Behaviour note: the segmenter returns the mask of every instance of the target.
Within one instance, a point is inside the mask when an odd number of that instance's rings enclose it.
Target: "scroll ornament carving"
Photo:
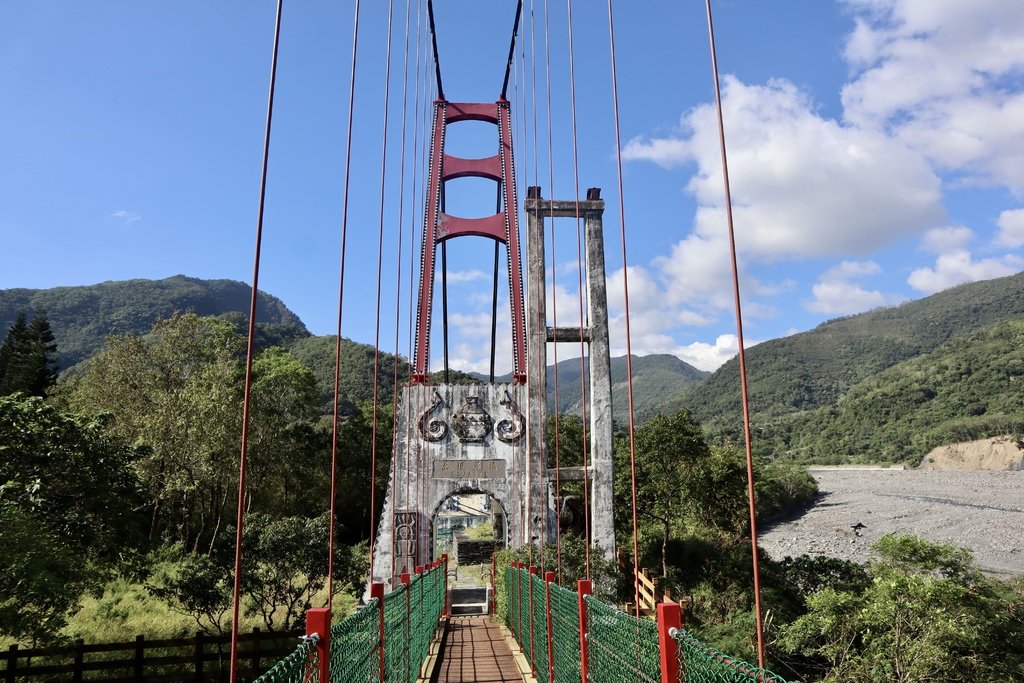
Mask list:
[[[499,403],[508,411],[509,415],[498,422],[495,428],[495,433],[498,439],[506,443],[512,443],[521,437],[525,431],[525,419],[518,406],[507,390],[504,393],[504,397]]]
[[[447,423],[443,420],[436,416],[431,415],[445,405],[445,401],[437,390],[434,389],[434,398],[432,404],[422,414],[418,422],[419,430],[423,438],[429,442],[436,442],[441,440],[447,436],[449,428]]]

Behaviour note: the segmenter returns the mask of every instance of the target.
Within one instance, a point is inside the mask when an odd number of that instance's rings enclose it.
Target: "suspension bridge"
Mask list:
[[[508,90],[523,13],[523,0],[518,0],[500,96],[486,103],[449,100],[444,89],[432,1],[426,0],[434,77],[425,155],[418,279],[414,281],[409,257],[410,381],[401,387],[395,374],[394,445],[386,489],[380,519],[371,519],[369,580],[359,609],[340,620],[332,620],[338,400],[345,252],[360,3],[356,0],[346,155],[331,493],[331,548],[327,606],[307,612],[306,635],[296,649],[260,677],[260,681],[328,682],[501,681],[585,682],[783,681],[765,668],[748,423],[746,433],[758,666],[717,651],[686,630],[680,603],[657,604],[655,619],[641,614],[638,581],[632,613],[593,596],[590,554],[616,558],[612,481],[612,393],[604,244],[604,201],[597,187],[580,196],[571,0],[567,2],[575,193],[568,199],[545,198],[539,185],[527,187],[522,208],[527,220],[525,241],[521,238],[519,192],[513,143],[517,135]],[[455,495],[487,494],[500,510],[500,545],[526,551],[530,562],[493,567],[485,615],[467,617],[453,613],[448,555],[438,556],[433,527],[441,506]],[[469,236],[494,243],[490,375],[487,383],[449,383],[447,248],[451,241]],[[558,344],[578,344],[581,363],[583,466],[561,467],[557,436],[552,454],[545,443],[548,349],[557,365]],[[239,483],[231,679],[237,681],[236,660],[250,387],[265,189],[282,7],[278,0],[254,268]],[[556,222],[575,222],[579,271],[579,326],[559,327],[555,297],[547,296],[549,268],[554,278]],[[581,486],[587,579],[563,586],[561,566],[563,481]],[[617,155],[619,225],[622,247],[631,463],[635,463],[628,281],[612,0],[608,1],[608,27]],[[461,217],[446,191],[447,182],[467,177],[494,181],[495,213],[479,218]],[[495,126],[494,146],[470,159],[447,153],[447,129],[468,120]],[[504,251],[512,373],[508,382],[495,381],[500,263]],[[444,370],[439,382],[430,368],[436,280],[440,280]],[[381,282],[388,124],[384,120],[377,292],[377,357],[380,351]],[[710,0],[706,1],[727,198],[728,178]],[[732,252],[739,343],[742,393],[746,395],[742,329],[734,244]],[[637,577],[636,467],[632,467],[632,554]],[[384,109],[388,111],[393,0],[389,4]],[[554,546],[556,572],[538,572],[546,547]],[[375,361],[373,432],[380,430],[376,413],[379,363]],[[549,187],[554,187],[549,126]],[[376,472],[376,441],[374,437],[371,472]],[[731,208],[726,221],[732,243]],[[553,378],[557,405],[558,375]]]

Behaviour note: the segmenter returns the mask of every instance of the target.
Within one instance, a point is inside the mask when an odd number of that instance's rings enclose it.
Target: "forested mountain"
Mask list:
[[[801,459],[837,463],[860,459],[918,463],[934,446],[1006,434],[1024,434],[1024,317],[961,334],[932,351],[893,366],[858,383],[833,405],[780,419],[762,426],[758,434],[763,446],[771,446],[778,453],[788,453]]]
[[[765,423],[786,415],[833,404],[858,383],[902,361],[934,350],[952,338],[995,323],[1024,317],[1024,272],[1013,276],[963,285],[901,305],[828,321],[809,331],[761,343],[747,353],[748,381],[752,414],[756,422]],[[665,401],[661,408],[669,412],[685,405],[707,427],[732,431],[739,423],[741,413],[737,358],[733,358],[700,384],[687,387]]]
[[[109,335],[130,332],[141,335],[149,331],[156,320],[168,318],[175,312],[193,311],[202,316],[223,316],[239,326],[247,320],[250,303],[250,286],[233,280],[206,280],[179,275],[160,280],[137,279],[122,281],[111,281],[93,285],[42,289],[0,289],[0,330],[6,331],[14,322],[20,311],[44,310],[58,342],[59,364],[63,371],[96,353]],[[309,335],[301,320],[276,297],[260,292],[257,317],[261,324],[261,335],[265,344],[276,343]]]

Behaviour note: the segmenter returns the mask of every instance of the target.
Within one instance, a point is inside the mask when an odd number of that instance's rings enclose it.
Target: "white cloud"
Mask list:
[[[118,210],[108,215],[108,219],[115,219],[120,221],[123,225],[128,226],[142,218],[142,216],[134,212],[122,209],[123,210]]]
[[[994,242],[998,245],[1016,249],[1024,246],[1024,209],[1004,210],[1000,215],[998,221],[999,231]]]
[[[975,238],[975,233],[967,227],[961,226],[952,226],[929,230],[922,239],[921,249],[928,252],[942,254],[964,249],[969,242]]]
[[[487,277],[481,270],[473,269],[474,270],[456,271],[449,271],[446,276],[449,284],[465,283],[477,281],[485,279]]]
[[[861,312],[894,302],[895,297],[887,295],[877,290],[868,290],[853,281],[882,273],[882,269],[877,263],[870,261],[844,261],[823,273],[816,284],[812,286],[813,300],[804,303],[805,308],[810,311],[828,314],[849,314]]]
[[[922,156],[880,131],[849,126],[818,115],[811,100],[791,82],[776,79],[763,86],[745,84],[734,77],[725,77],[723,100],[738,249],[760,261],[821,255],[866,253],[903,235],[915,233],[936,223],[944,214],[940,204],[940,182]],[[632,140],[626,147],[626,158],[649,160],[664,165],[695,161],[698,170],[687,186],[699,202],[693,233],[710,243],[724,242],[726,229],[717,124],[713,106],[707,103],[684,114],[682,122],[683,135],[676,139]],[[711,247],[691,242],[686,247]]]
[[[962,249],[939,255],[933,268],[925,267],[915,269],[906,280],[913,288],[925,294],[931,294],[959,284],[1012,275],[1024,267],[1024,259],[1011,255],[995,258],[975,260],[969,251]]]
[[[899,140],[926,155],[943,168],[962,174],[967,182],[999,183],[1018,191],[1024,189],[1024,93],[1009,85],[1024,74],[1024,3],[1001,0],[845,0],[856,16],[857,25],[846,46],[846,57],[858,74],[842,91],[846,120],[862,127],[888,130]]]

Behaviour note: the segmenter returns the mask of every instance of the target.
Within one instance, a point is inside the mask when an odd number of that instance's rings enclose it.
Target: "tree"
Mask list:
[[[112,412],[111,432],[129,442],[146,446],[146,454],[134,465],[150,499],[150,537],[210,553],[227,520],[234,516],[241,417],[241,353],[245,342],[227,321],[188,313],[157,322],[146,338],[130,334],[110,338],[106,347],[90,361],[83,375],[65,387],[61,398],[76,409],[93,413]]]
[[[697,487],[700,479],[701,466],[711,455],[699,425],[687,410],[683,409],[671,415],[658,415],[638,429],[635,434],[636,474],[636,509],[639,520],[656,528],[661,540],[661,556],[663,576],[668,574],[666,555],[667,545],[674,531],[684,520],[687,507],[690,503],[689,493]],[[616,466],[617,527],[624,530],[630,527],[628,516],[632,510],[630,455],[627,442],[621,438],[617,443]]]
[[[126,568],[142,544],[141,522],[135,511],[142,499],[132,466],[140,454],[106,432],[104,421],[60,411],[37,398],[0,397],[0,631],[16,638],[42,639],[56,634],[84,591],[101,585],[111,573]]]
[[[33,316],[31,323],[26,324],[26,316],[22,311],[7,334],[0,350],[0,394],[9,394],[19,392],[36,396],[45,396],[49,387],[56,382],[58,371],[56,354],[57,350],[56,341],[44,312],[40,311]]]
[[[969,550],[931,543],[912,536],[886,536],[873,547],[882,558],[868,566],[870,581],[858,585],[828,587],[807,598],[808,612],[781,630],[780,643],[785,650],[816,659],[827,673],[825,681],[872,680],[919,682],[938,680],[1020,680],[1024,672],[1024,605],[1018,588],[983,576],[973,567]]]

